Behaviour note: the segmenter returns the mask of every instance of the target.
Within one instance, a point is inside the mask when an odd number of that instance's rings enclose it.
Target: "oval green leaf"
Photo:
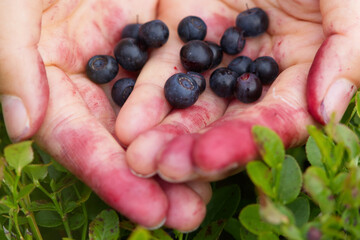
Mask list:
[[[243,208],[241,212],[240,211],[239,219],[241,223],[246,229],[252,233],[257,235],[263,232],[268,232],[272,230],[273,229],[272,225],[264,221],[260,216],[260,206],[257,204],[250,204]]]
[[[266,127],[262,126],[254,126],[252,129],[252,134],[253,132],[254,139],[258,147],[260,153],[263,159],[270,167],[277,168],[279,164],[283,162],[285,154],[285,149],[282,141],[278,135],[272,130]]]
[[[119,224],[119,218],[117,214],[114,210],[104,210],[90,223],[89,228],[89,239],[92,240],[114,240],[118,239],[120,233]]]
[[[267,195],[272,198],[274,197],[274,193],[272,184],[273,180],[271,170],[267,165],[260,161],[254,161],[247,164],[246,168],[248,175],[254,184],[259,188]]]
[[[5,158],[9,165],[10,166],[19,174],[24,167],[33,161],[34,156],[33,154],[33,150],[31,146],[32,145],[32,141],[25,141],[17,143],[6,146],[4,150],[4,154]]]
[[[63,222],[60,216],[57,212],[51,211],[43,210],[36,213],[35,218],[38,225],[44,227],[51,228],[60,226],[64,223]]]
[[[302,186],[302,173],[300,168],[296,160],[291,156],[287,155],[284,160],[282,168],[281,168],[279,184],[277,190],[277,199],[284,204],[288,203],[296,199],[296,198],[299,194]]]

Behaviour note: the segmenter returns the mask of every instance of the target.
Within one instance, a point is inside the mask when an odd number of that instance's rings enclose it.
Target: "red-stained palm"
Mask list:
[[[1,91],[3,103],[11,102],[3,106],[6,124],[10,135],[15,141],[34,136],[35,141],[68,169],[86,183],[103,199],[114,208],[134,221],[147,227],[156,227],[162,224],[184,231],[190,231],[199,225],[205,214],[205,204],[209,199],[211,192],[208,184],[160,184],[156,179],[142,179],[133,175],[125,163],[125,152],[116,139],[114,129],[117,109],[107,95],[112,84],[99,86],[91,82],[85,75],[85,67],[89,58],[97,54],[112,54],[113,48],[120,38],[122,29],[127,23],[133,23],[138,20],[143,22],[156,19],[158,1],[95,0],[81,1],[66,0],[62,1],[33,1],[29,4],[18,0],[0,2],[1,12],[0,17],[3,34],[0,42],[7,45],[7,50],[0,51],[0,61]],[[28,116],[24,121],[13,121],[19,116],[19,111],[13,107],[22,104]],[[117,78],[131,74],[121,70]],[[183,209],[186,205],[189,210],[178,213],[176,209]],[[17,128],[24,129],[18,132]]]
[[[170,37],[171,42],[153,54],[157,56],[151,59],[139,76],[137,85],[132,95],[118,115],[116,130],[122,142],[130,145],[127,152],[127,159],[130,166],[136,173],[147,176],[157,173],[168,181],[186,181],[199,178],[218,179],[242,169],[247,162],[256,158],[258,154],[251,135],[251,127],[258,124],[270,127],[279,134],[287,148],[303,144],[307,136],[306,126],[316,123],[310,113],[314,115],[320,122],[326,121],[330,113],[335,111],[340,118],[356,88],[359,72],[356,67],[360,60],[359,51],[352,42],[357,37],[356,28],[360,26],[360,14],[355,10],[360,8],[358,1],[318,1],[312,0],[304,1],[237,1],[233,0],[223,1],[190,1],[164,1],[159,4],[159,16],[169,24],[173,33]],[[207,40],[219,42],[221,35],[226,28],[235,24],[236,15],[248,7],[262,7],[269,14],[270,24],[267,34],[254,38],[248,38],[244,50],[239,54],[248,56],[254,59],[259,56],[270,55],[279,63],[281,74],[270,87],[265,87],[263,97],[253,104],[243,104],[236,100],[228,101],[216,97],[208,87],[195,105],[183,110],[173,110],[166,102],[161,88],[168,77],[175,72],[183,71],[178,55],[182,43],[176,34],[176,26],[180,19],[187,15],[196,15],[202,17],[208,26]],[[324,96],[327,91],[342,100],[331,97],[323,101]],[[226,66],[234,56],[226,56],[222,64]],[[341,77],[332,91],[328,90],[330,84]],[[134,119],[130,125],[123,125],[131,119]],[[163,71],[152,71],[155,67]],[[206,73],[207,79],[210,73]]]

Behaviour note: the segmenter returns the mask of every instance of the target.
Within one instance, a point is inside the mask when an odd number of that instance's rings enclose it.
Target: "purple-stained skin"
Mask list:
[[[281,0],[270,6],[266,1],[251,2],[248,7],[260,7],[268,14],[270,23],[266,33],[254,38],[248,38],[241,55],[249,56],[253,60],[260,56],[272,56],[279,65],[280,74],[271,86],[265,86],[261,97],[256,103],[246,104],[237,101],[220,99],[210,91],[205,90],[194,107],[204,103],[219,105],[206,112],[209,120],[195,126],[190,123],[196,112],[195,108],[185,109],[182,114],[168,111],[160,121],[153,119],[153,124],[156,128],[146,127],[141,130],[137,128],[135,132],[117,125],[117,133],[123,132],[123,140],[128,144],[132,141],[138,147],[128,147],[127,159],[134,172],[159,172],[164,179],[177,182],[201,178],[217,179],[244,167],[247,162],[259,156],[251,136],[251,127],[257,124],[267,126],[276,131],[282,139],[286,147],[297,146],[304,143],[308,136],[306,125],[315,124],[334,110],[340,115],[354,92],[357,83],[352,83],[360,74],[355,71],[354,64],[360,60],[358,51],[350,50],[349,46],[353,45],[350,40],[355,26],[359,25],[357,13],[350,11],[339,2],[334,0],[321,5],[321,9],[318,1],[308,0],[305,5],[297,2]],[[212,41],[219,41],[219,26],[214,18],[218,18],[219,9],[225,14],[227,7],[215,4],[206,11],[202,8],[195,8],[204,1],[193,3],[194,8],[201,9],[197,14],[207,23],[209,36]],[[154,96],[139,97],[138,104],[120,113],[117,123],[142,115],[140,101],[147,102],[157,95],[154,90]],[[166,138],[168,145],[163,144],[165,137],[157,129],[166,124],[181,125],[184,130],[183,134]],[[224,21],[218,21],[223,30],[233,26],[227,20],[235,20],[236,14],[246,9],[246,6],[235,5],[235,1],[228,1],[229,6],[234,6],[235,11]],[[151,145],[153,153],[160,152],[143,158],[143,162],[133,157]],[[350,24],[341,25],[337,21],[344,12],[353,16]],[[340,96],[342,101],[336,102],[324,97],[328,89],[336,96]],[[171,12],[177,8],[165,3],[158,8]],[[222,64],[227,65],[233,57],[226,55]],[[360,3],[350,0],[350,5],[358,7]],[[167,49],[163,52],[176,54],[176,50]],[[339,14],[326,14],[333,11],[335,5]],[[161,145],[156,146],[155,139],[162,139]],[[172,47],[178,49],[182,45],[173,43]],[[329,85],[341,77],[330,90]],[[183,169],[177,173],[173,171],[174,168]],[[216,34],[211,35],[211,29],[216,29]],[[147,135],[149,128],[152,134]],[[177,157],[183,160],[176,162]],[[316,55],[315,63],[311,64]],[[164,12],[164,16],[170,16]]]
[[[163,179],[179,181],[202,178],[219,179],[244,167],[246,163],[256,158],[258,154],[251,136],[251,127],[258,124],[270,127],[279,134],[286,147],[297,146],[305,141],[308,135],[306,125],[328,121],[331,112],[336,111],[338,120],[359,83],[360,52],[356,44],[359,21],[360,2],[355,0],[346,1],[330,0],[321,2],[314,0],[299,1],[291,0],[265,1],[248,1],[248,7],[260,7],[268,14],[270,23],[267,32],[259,37],[248,39],[241,53],[255,60],[258,56],[272,56],[279,64],[280,74],[275,82],[264,91],[259,101],[253,105],[219,98],[210,91],[205,90],[196,103],[187,109],[172,111],[164,98],[162,88],[167,78],[176,72],[185,72],[178,58],[182,43],[175,33],[178,22],[185,16],[196,15],[204,20],[209,30],[205,39],[219,43],[223,31],[234,25],[237,14],[246,9],[246,5],[230,0],[225,2],[204,0],[194,1],[139,1],[89,0],[85,1],[66,1],[19,3],[15,1],[5,2],[0,9],[0,28],[6,38],[1,38],[0,42],[10,50],[1,51],[0,71],[1,77],[0,94],[14,94],[22,98],[30,118],[26,134],[18,138],[28,137],[37,131],[35,140],[59,161],[88,185],[113,207],[138,223],[147,227],[159,226],[166,219],[165,225],[184,231],[190,231],[198,227],[204,216],[205,203],[199,195],[185,184],[165,184],[156,178],[142,179],[131,175],[127,165],[137,174],[160,172]],[[170,34],[168,42],[153,52],[137,79],[137,83],[131,95],[117,116],[102,89],[88,82],[84,74],[87,59],[97,54],[112,54],[113,48],[121,37],[122,28],[128,23],[136,22],[137,15],[143,23],[158,18],[169,26]],[[178,175],[173,175],[174,158],[183,156],[182,161],[175,162],[182,171]],[[225,67],[232,59],[225,55],[222,63]],[[11,113],[4,117],[10,127]],[[117,76],[125,77],[129,74],[122,70]],[[100,97],[94,99],[84,89]],[[18,45],[28,47],[18,52]],[[152,154],[146,155],[146,149],[151,149]],[[167,129],[177,129],[168,135]],[[126,153],[120,145],[128,146]],[[203,75],[208,79],[210,72]],[[145,157],[139,160],[138,155]]]

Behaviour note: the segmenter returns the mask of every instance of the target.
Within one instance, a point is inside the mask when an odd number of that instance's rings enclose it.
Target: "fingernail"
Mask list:
[[[321,104],[320,109],[321,114],[325,123],[327,123],[330,121],[332,114],[336,113],[335,114],[335,122],[339,122],[346,110],[351,99],[357,90],[357,87],[350,81],[344,78],[342,78],[335,81],[330,87],[326,94]]]
[[[166,218],[164,218],[158,225],[151,227],[145,227],[146,229],[151,230],[155,230],[160,228],[165,224],[166,220]]]
[[[18,97],[9,95],[2,95],[1,98],[2,109],[7,132],[10,138],[13,142],[17,142],[21,140],[28,133],[29,129],[30,121],[28,116],[27,111],[22,100]]]

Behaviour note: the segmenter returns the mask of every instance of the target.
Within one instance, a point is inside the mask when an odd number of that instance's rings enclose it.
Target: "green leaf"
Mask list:
[[[309,127],[308,125],[308,131],[309,133],[316,143],[322,156],[322,161],[326,169],[327,169],[332,166],[334,160],[333,160],[331,155],[334,145],[333,141],[320,130],[318,129],[314,126],[310,125]]]
[[[240,201],[241,196],[240,189],[238,185],[232,184],[234,185],[225,186],[215,190],[213,194],[212,198],[207,206],[207,214],[201,226],[205,226],[212,222],[223,219],[227,219],[234,215],[235,211],[236,211]]]
[[[303,197],[299,197],[292,202],[286,205],[287,208],[290,209],[293,214],[295,219],[295,223],[297,227],[301,227],[307,223],[309,219],[310,215],[310,206],[309,201],[307,198]]]
[[[240,229],[242,226],[239,220],[238,220],[234,218],[229,218],[227,221],[226,225],[225,225],[224,229],[227,233],[231,234],[234,239],[237,240],[241,240]]]
[[[76,212],[78,213],[72,214],[70,215],[69,220],[69,225],[71,230],[75,230],[79,228],[84,224],[86,220],[84,216],[81,212]]]
[[[0,201],[0,214],[8,214],[10,210],[9,206],[7,206],[7,205],[3,203],[2,198]]]
[[[21,189],[17,197],[16,201],[17,201],[23,198],[24,197],[29,195],[35,188],[34,184],[29,184],[25,186],[21,188]]]
[[[131,234],[128,240],[151,240],[152,237],[150,232],[147,230],[141,227],[137,227]],[[93,240],[97,240],[99,239],[95,239]],[[91,238],[89,239],[91,240]]]
[[[153,230],[152,233],[153,236],[158,239],[165,240],[173,240],[169,234],[162,229],[161,228],[159,229]]]
[[[91,188],[87,187],[89,186],[83,185],[83,189],[81,193],[80,194],[80,198],[77,202],[77,204],[81,205],[80,204],[85,202],[89,199],[92,192]]]
[[[334,194],[338,194],[343,190],[344,184],[345,181],[348,175],[348,173],[346,172],[341,172],[333,178],[331,183],[330,186],[331,189]]]
[[[89,228],[89,239],[92,240],[92,239],[97,240],[114,240],[118,239],[120,233],[119,224],[119,218],[117,214],[114,210],[104,210],[90,223]]]
[[[287,155],[284,160],[282,168],[280,174],[280,179],[279,184],[277,190],[277,199],[281,202],[285,204],[290,202],[296,199],[296,198],[299,194],[302,186],[302,173],[300,168],[296,160],[292,157],[288,155]]]
[[[74,184],[77,180],[72,174],[68,174],[66,175],[57,181],[56,182],[52,180],[50,183],[50,185],[52,189],[53,192],[59,192],[68,187]]]
[[[342,124],[337,124],[335,127],[335,132],[333,136],[333,139],[338,143],[344,143],[344,144],[348,150],[349,154],[352,159],[356,158],[360,153],[360,144],[359,139],[355,133],[346,126]]]
[[[240,232],[240,239],[243,240],[257,240],[258,236],[259,235],[256,235],[247,230],[243,225],[241,225]]]
[[[18,143],[12,144],[5,147],[4,152],[5,158],[9,165],[10,166],[16,171],[19,176],[20,174],[22,169],[27,165],[32,162],[34,156],[33,154],[33,150],[31,146],[32,145],[32,141],[24,141]]]
[[[354,98],[355,98],[356,108],[358,116],[360,117],[360,92],[357,92]]]
[[[279,237],[275,234],[271,232],[263,232],[265,233],[260,233],[258,237],[258,240],[279,240]]]
[[[334,211],[335,205],[334,197],[331,191],[328,186],[329,186],[329,181],[325,172],[322,168],[311,166],[306,171],[303,176],[304,178],[304,188],[309,194],[318,204],[323,213],[330,213]]]
[[[263,159],[270,167],[277,168],[279,164],[283,162],[285,155],[285,149],[282,141],[278,135],[273,131],[266,127],[260,126],[254,126],[252,129],[252,134],[253,132],[254,139],[258,147],[260,153]]]
[[[35,216],[36,221],[39,226],[50,228],[61,226],[63,222],[60,216],[57,212],[44,210],[40,210],[42,211],[37,212]]]
[[[24,167],[24,171],[33,181],[37,181],[42,180],[46,177],[48,173],[47,169],[48,167],[47,165],[37,164],[31,164]]]
[[[42,210],[55,211],[57,210],[52,202],[36,201],[32,201],[29,206],[28,210],[34,212]]]
[[[252,233],[257,235],[263,232],[267,232],[272,230],[273,226],[270,224],[264,221],[260,216],[260,206],[257,204],[250,204],[245,207],[244,207],[240,213],[239,218],[239,219],[241,223],[246,229]]]
[[[316,166],[324,168],[324,166],[322,160],[322,155],[314,139],[310,136],[307,141],[306,144],[306,152],[307,158],[310,163],[312,166]]]
[[[72,211],[79,206],[75,201],[65,201],[64,204],[64,213],[68,213]]]
[[[273,180],[272,177],[271,169],[265,164],[261,161],[252,161],[247,164],[246,169],[249,176],[253,183],[259,188],[267,195],[272,198],[274,198],[274,193],[272,185]]]
[[[224,220],[219,220],[214,222],[213,222],[208,225],[200,230],[193,239],[194,240],[217,240],[223,230],[226,223],[226,221]]]

